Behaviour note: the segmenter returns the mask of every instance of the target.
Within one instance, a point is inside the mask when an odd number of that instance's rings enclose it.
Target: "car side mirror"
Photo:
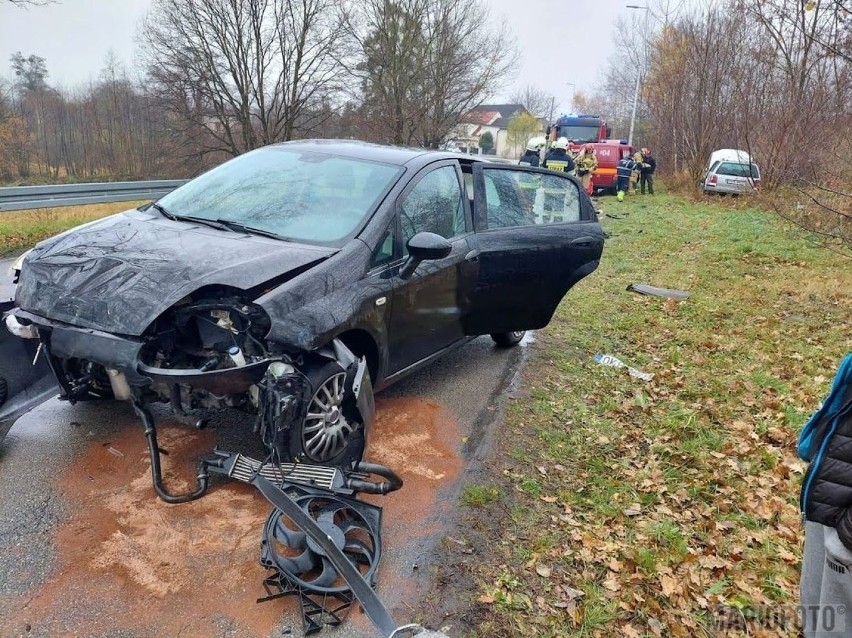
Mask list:
[[[452,250],[452,244],[446,239],[435,233],[427,232],[421,232],[416,234],[408,241],[407,246],[409,254],[408,258],[399,271],[400,278],[406,279],[411,276],[422,261],[434,260],[441,259],[449,255]]]

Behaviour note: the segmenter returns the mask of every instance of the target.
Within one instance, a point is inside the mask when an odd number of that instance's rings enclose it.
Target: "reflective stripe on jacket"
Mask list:
[[[552,170],[569,173],[574,170],[574,161],[566,152],[559,150],[551,150],[546,156],[542,167]]]
[[[617,167],[617,173],[618,177],[625,178],[630,178],[632,171],[636,170],[638,167],[635,161],[629,157],[624,157],[618,162]]]

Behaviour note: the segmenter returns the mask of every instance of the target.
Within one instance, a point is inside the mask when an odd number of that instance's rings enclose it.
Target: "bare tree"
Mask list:
[[[720,148],[745,148],[760,164],[763,189],[768,190],[779,213],[819,235],[850,244],[852,240],[852,203],[847,186],[852,180],[848,159],[852,149],[852,117],[848,106],[852,100],[852,14],[840,0],[805,2],[798,0],[718,0],[708,6],[692,8],[666,19],[652,39],[652,62],[643,93],[651,126],[650,134],[662,164],[696,182],[711,151]]]
[[[353,70],[361,79],[364,120],[370,138],[399,144],[411,143],[415,137],[421,108],[426,99],[425,72],[428,43],[424,31],[427,18],[427,0],[365,0],[362,13],[354,14],[347,27],[360,46],[361,58]]]
[[[167,168],[165,164],[174,154],[169,152],[166,119],[161,109],[154,108],[144,85],[138,87],[129,78],[122,65],[110,54],[98,79],[72,90],[60,89],[47,84],[48,72],[45,60],[39,56],[16,53],[11,59],[14,82],[0,82],[0,176],[4,179],[57,179],[82,177],[91,178],[132,178],[186,175],[186,168],[172,162]]]
[[[397,143],[437,147],[446,135],[470,109],[496,93],[512,72],[517,54],[505,23],[493,27],[486,4],[481,0],[458,2],[454,0],[366,0],[361,6],[360,19],[349,21],[350,31],[361,46],[362,61],[354,70],[360,78],[366,120],[375,139]]]
[[[44,6],[55,3],[59,0],[4,0],[14,6],[21,7],[40,6]]]
[[[149,63],[149,74],[158,97],[186,144],[186,154],[192,156],[218,152],[235,155],[268,143],[286,140],[316,130],[328,116],[327,106],[343,81],[336,62],[345,54],[345,33],[336,0],[157,0],[147,20],[142,44]]]
[[[538,117],[542,117],[549,116],[552,111],[559,106],[554,95],[532,85],[527,85],[510,95],[509,102],[515,104],[522,104],[529,112]]]
[[[45,58],[32,54],[25,58],[19,50],[10,57],[11,67],[16,80],[18,87],[26,91],[35,91],[46,87],[46,79],[49,75],[46,64]]]

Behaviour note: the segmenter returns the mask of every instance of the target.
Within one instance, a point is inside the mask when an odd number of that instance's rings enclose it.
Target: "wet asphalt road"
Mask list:
[[[85,523],[79,537],[68,522],[87,518],[80,509],[81,500],[71,497],[80,491],[79,462],[118,440],[143,440],[142,430],[127,404],[110,403],[70,406],[54,399],[19,420],[0,447],[0,636],[49,636],[58,635],[132,637],[168,635],[174,629],[174,617],[185,613],[183,596],[160,595],[155,602],[167,611],[150,616],[142,626],[124,621],[122,615],[144,613],[133,600],[135,589],[122,586],[108,596],[85,594],[61,584],[81,548],[73,545],[91,543]],[[494,425],[495,403],[523,359],[523,348],[498,350],[487,336],[473,341],[379,395],[378,402],[388,428],[395,428],[392,411],[405,412],[407,433],[394,440],[423,446],[436,446],[430,455],[457,456],[459,471],[433,484],[417,480],[408,489],[383,498],[396,500],[393,508],[385,506],[385,548],[377,589],[400,625],[410,622],[417,614],[417,598],[430,589],[429,560],[455,512],[459,486],[485,432]],[[291,601],[275,601],[263,612],[276,620],[246,627],[226,615],[214,623],[216,630],[189,625],[181,628],[181,636],[301,636],[301,623]],[[215,442],[224,449],[260,452],[244,416],[228,415],[214,421]],[[359,610],[337,630],[325,629],[323,635],[356,638],[377,635]],[[439,419],[430,438],[416,439],[417,419],[433,408],[438,409]],[[139,475],[145,507],[159,508],[142,471]],[[109,579],[111,569],[85,570],[73,579]],[[252,584],[263,579],[260,565],[247,568]],[[124,487],[117,484],[105,498],[120,498]],[[247,537],[259,539],[262,516]],[[428,458],[402,460],[404,471],[410,461],[429,465]],[[394,516],[414,518],[403,525],[395,524]],[[194,535],[191,519],[184,532],[189,540]],[[408,497],[417,511],[404,514]],[[117,561],[135,559],[131,551]],[[426,534],[411,534],[421,525]],[[127,508],[114,510],[119,519]],[[250,607],[243,611],[248,618],[254,613]],[[216,609],[216,600],[204,602]],[[229,516],[225,506],[219,517]],[[167,542],[154,537],[151,542]]]

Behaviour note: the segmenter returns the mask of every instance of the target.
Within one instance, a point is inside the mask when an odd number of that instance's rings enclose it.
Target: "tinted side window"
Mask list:
[[[424,176],[404,198],[400,206],[399,211],[402,232],[403,252],[407,254],[407,241],[419,232],[432,232],[449,239],[465,232],[465,221],[461,190],[455,167],[445,166],[434,170]]]
[[[483,169],[487,212],[487,224],[489,229],[542,224],[576,222],[580,220],[580,197],[578,187],[570,180],[559,176],[508,170],[495,170]]]

